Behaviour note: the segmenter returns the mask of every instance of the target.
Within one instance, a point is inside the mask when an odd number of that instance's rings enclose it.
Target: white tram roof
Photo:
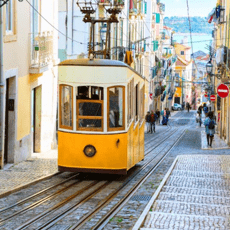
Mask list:
[[[60,63],[59,62],[59,66],[91,66],[89,67],[96,66],[113,67],[124,67],[128,68],[136,74],[143,78],[146,78],[140,74],[135,70],[131,67],[125,63],[121,61],[106,59],[92,59],[94,60],[86,59],[67,59],[69,60],[65,60]]]

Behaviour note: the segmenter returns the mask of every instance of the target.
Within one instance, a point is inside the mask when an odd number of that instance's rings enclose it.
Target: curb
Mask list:
[[[144,210],[141,215],[132,229],[132,230],[136,230],[140,229],[142,225],[145,220],[145,218],[150,210],[151,207],[155,201],[158,197],[161,191],[161,190],[165,184],[173,170],[178,160],[179,156],[177,156],[167,173],[164,178],[160,184],[158,188],[151,199],[146,206]]]
[[[0,198],[2,198],[9,195],[22,189],[26,188],[39,182],[43,180],[48,179],[54,176],[63,173],[61,172],[57,172],[53,174],[51,174],[47,176],[40,177],[40,178],[28,183],[17,187],[9,191],[5,192],[1,194],[0,193]]]

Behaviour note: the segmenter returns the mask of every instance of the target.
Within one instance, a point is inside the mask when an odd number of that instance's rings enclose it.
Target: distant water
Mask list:
[[[196,52],[200,50],[206,53],[208,53],[209,52],[207,48],[206,47],[211,44],[210,43],[212,39],[212,35],[206,34],[192,34],[193,50],[193,52]],[[185,43],[184,44],[191,47],[191,43],[190,34],[174,34],[173,36],[173,40],[175,40],[179,43],[181,43],[181,40],[184,39],[185,35],[187,38],[187,42]],[[191,52],[192,54],[192,49]]]

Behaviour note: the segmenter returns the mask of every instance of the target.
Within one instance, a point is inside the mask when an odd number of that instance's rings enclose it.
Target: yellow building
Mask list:
[[[1,34],[3,39],[2,50],[3,48],[3,81],[4,87],[3,100],[5,105],[4,110],[3,125],[1,129],[1,134],[4,138],[2,145],[2,154],[0,154],[0,169],[4,164],[11,163],[16,163],[25,160],[30,157],[32,152],[37,152],[46,151],[55,146],[56,134],[57,84],[57,55],[56,56],[58,33],[45,21],[44,21],[36,11],[37,10],[53,25],[57,28],[57,4],[55,0],[48,1],[42,0],[35,0],[32,2],[34,9],[29,5],[27,1],[20,2],[16,0],[9,0],[7,4],[2,7],[3,19]]]
[[[174,98],[174,102],[177,103],[182,104],[188,101],[191,105],[192,103],[192,83],[191,85],[192,79],[192,66],[191,51],[191,47],[182,44],[176,43],[175,46],[175,51],[177,56],[176,67],[175,65],[176,79],[176,90]]]
[[[220,79],[213,77],[211,78],[212,83],[215,87],[215,91],[216,93],[217,86],[222,83],[229,82],[229,78],[230,74],[228,70],[229,66],[230,66],[224,58],[221,51],[224,49],[225,53],[230,47],[230,43],[229,39],[230,33],[230,0],[218,0],[216,5],[216,9],[219,13],[219,15],[214,14],[215,20],[214,22],[215,26],[213,44],[215,50],[216,48],[216,55],[215,70],[215,74],[218,74],[220,77]],[[230,144],[230,129],[229,125],[230,119],[230,115],[229,111],[230,107],[230,101],[229,97],[223,98],[217,97],[217,101],[215,103],[215,113],[217,120],[217,129],[218,133],[223,140],[225,140],[227,144]]]

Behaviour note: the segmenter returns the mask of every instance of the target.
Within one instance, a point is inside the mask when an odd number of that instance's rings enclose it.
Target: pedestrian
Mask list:
[[[200,128],[201,127],[202,121],[201,114],[199,110],[198,109],[197,114],[196,120],[198,124],[199,123]]]
[[[206,104],[205,102],[203,106],[203,111],[204,111],[206,118],[208,115],[208,106],[207,108]]]
[[[169,108],[166,108],[166,121],[168,122],[170,114],[170,112]]]
[[[166,107],[162,112],[162,118],[163,116],[162,121],[162,125],[167,125],[167,122],[166,113],[167,115],[166,110],[167,112]]]
[[[160,112],[157,108],[156,112],[158,124],[160,124]]]
[[[212,142],[214,137],[215,131],[215,127],[216,123],[214,119],[213,112],[209,112],[207,116],[207,117],[204,122],[206,135],[207,137],[207,143],[211,148],[212,146]]]
[[[150,128],[151,116],[149,111],[148,111],[145,117],[145,119],[147,127],[147,133],[150,133]]]
[[[190,105],[188,101],[186,104],[186,107],[189,113],[190,107]]]
[[[201,104],[198,108],[199,113],[202,115],[202,110],[203,108]]]
[[[150,126],[151,128],[150,129],[152,134],[154,130],[154,134],[155,132],[155,122],[157,118],[157,114],[155,113],[153,112],[155,111],[151,111],[150,117],[151,115],[150,122]]]

